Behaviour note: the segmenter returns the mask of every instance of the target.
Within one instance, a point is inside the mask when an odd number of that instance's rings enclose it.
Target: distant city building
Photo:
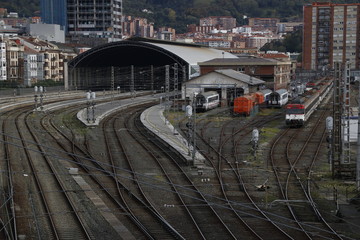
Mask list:
[[[76,40],[76,37],[85,38],[100,38],[105,39],[109,42],[121,40],[122,36],[122,28],[121,24],[122,16],[122,0],[105,0],[101,1],[85,0],[67,0],[67,20],[68,34],[74,38],[71,39]]]
[[[10,12],[7,16],[7,17],[12,18],[18,18],[18,16],[19,18],[18,13],[14,12]]]
[[[211,17],[201,18],[199,23],[200,27],[214,27],[220,30],[230,30],[236,27],[236,18],[234,18],[230,16],[209,16]]]
[[[281,21],[277,18],[249,18],[249,25],[253,30],[254,31],[260,31],[269,30],[275,33],[277,32],[278,24]]]
[[[157,38],[161,40],[174,41],[176,40],[176,34],[175,29],[163,27],[164,28],[159,28],[157,32]]]
[[[275,37],[267,35],[254,35],[246,38],[246,47],[249,48],[255,48],[259,49],[265,45],[267,43],[269,43],[274,40],[279,39],[277,36]]]
[[[50,41],[65,43],[65,31],[60,29],[60,25],[52,24],[29,24],[28,31],[29,34],[34,37],[37,37],[43,40]]]
[[[43,80],[44,78],[43,74],[44,74],[43,66],[44,64],[44,54],[30,49],[25,47],[24,52],[24,85],[27,86],[31,86],[39,81]]]
[[[23,82],[23,60],[24,46],[20,44],[19,40],[15,40],[13,41],[10,40],[6,42],[6,47],[7,73],[7,80],[10,81],[15,81],[22,85]]]
[[[215,29],[215,26],[198,26],[194,24],[190,24],[188,27],[188,32],[193,33],[197,32],[198,33],[209,33]]]
[[[41,23],[41,17],[31,17],[30,20],[31,25],[32,24],[36,24]]]
[[[352,69],[360,69],[360,11],[360,4],[343,4],[321,3],[315,3],[304,7],[304,25],[302,66],[306,70],[322,70],[326,67],[333,68],[334,62],[342,62],[349,61]]]
[[[3,21],[0,21],[0,36],[1,38],[5,38],[14,37],[19,35],[25,31],[21,28],[17,28],[13,27],[10,25],[5,25]]]
[[[6,8],[0,8],[0,17],[6,17],[8,15],[7,10]]]
[[[0,80],[3,81],[7,79],[7,70],[6,53],[6,43],[1,40],[0,45]]]
[[[40,0],[41,14],[41,18],[43,23],[48,24],[55,24],[60,25],[63,30],[65,30],[67,25],[67,21],[66,14],[67,9],[66,8],[67,0]]]
[[[231,48],[231,42],[233,41],[222,39],[194,39],[194,43],[201,45],[210,47],[215,48]]]
[[[280,33],[288,33],[293,32],[295,31],[303,28],[303,23],[301,22],[285,22],[283,23],[278,23],[278,28],[277,32]]]
[[[128,36],[126,37],[134,36],[151,38],[154,37],[154,28],[153,23],[148,23],[148,20],[145,18],[135,18],[130,16],[126,16],[124,19],[122,24],[123,36]]]
[[[94,45],[120,40],[122,37],[122,28],[121,24],[122,14],[122,0],[105,0],[101,1],[87,0],[41,0],[41,12],[42,22],[48,24],[57,24],[61,26],[69,37],[69,40],[75,42],[86,42],[90,37],[92,40],[88,42]]]

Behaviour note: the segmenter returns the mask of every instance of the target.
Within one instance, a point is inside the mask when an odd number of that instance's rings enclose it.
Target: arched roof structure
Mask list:
[[[69,73],[69,85],[73,85],[76,80],[75,85],[81,88],[89,83],[88,79],[86,83],[78,78],[82,78],[75,69],[82,69],[82,73],[87,71],[83,69],[89,69],[90,72],[97,68],[108,68],[112,67],[123,68],[133,66],[137,69],[141,69],[148,66],[161,67],[168,65],[178,64],[179,68],[186,67],[186,78],[198,71],[198,63],[210,60],[216,58],[237,58],[235,55],[219,50],[192,44],[188,44],[150,39],[138,38],[130,38],[132,39],[122,41],[114,42],[95,47],[79,55],[68,63]],[[104,71],[104,74],[109,74],[109,71]],[[92,73],[85,75],[91,77]],[[76,71],[76,77],[73,75]],[[109,85],[104,83],[104,86]]]
[[[141,38],[132,38],[127,40],[110,43],[93,48],[81,54],[69,62],[69,67],[88,67],[111,66],[125,66],[134,65],[138,66],[145,65],[165,65],[170,63],[169,61],[178,62],[179,64],[182,62],[191,65],[197,65],[198,62],[202,62],[217,58],[237,58],[236,56],[230,53],[219,50],[198,45],[147,39]]]

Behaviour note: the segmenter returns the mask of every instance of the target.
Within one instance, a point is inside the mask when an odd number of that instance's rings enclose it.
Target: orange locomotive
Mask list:
[[[264,103],[265,99],[264,98],[264,94],[261,92],[256,92],[254,93],[253,93],[241,96],[234,99],[234,103],[233,112],[235,114],[248,116],[253,112],[255,111],[255,107],[263,103]]]

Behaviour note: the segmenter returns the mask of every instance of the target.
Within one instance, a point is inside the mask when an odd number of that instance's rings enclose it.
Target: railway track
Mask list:
[[[300,228],[304,239],[347,239],[338,233],[329,225],[327,221],[322,215],[311,195],[310,188],[310,183],[312,168],[313,167],[326,136],[325,132],[326,130],[324,124],[327,111],[322,110],[318,110],[314,115],[312,119],[316,119],[316,121],[310,121],[303,128],[297,129],[292,129],[288,128],[281,133],[274,142],[271,148],[270,157],[274,173],[276,177],[282,198],[289,211]]]
[[[278,117],[263,118],[248,122],[238,118],[232,120],[217,118],[217,121],[198,120],[197,143],[200,151],[208,157],[204,167],[198,171],[185,163],[161,141],[148,132],[140,123],[139,114],[147,105],[130,108],[111,115],[97,128],[86,128],[74,121],[79,106],[70,107],[66,109],[34,114],[29,106],[2,114],[3,142],[0,152],[4,160],[0,166],[5,169],[1,185],[8,195],[1,195],[8,207],[0,207],[0,237],[13,238],[14,234],[53,239],[115,239],[122,235],[129,239],[268,239],[270,233],[273,239],[351,239],[339,234],[326,223],[327,219],[317,207],[311,193],[315,186],[311,184],[312,170],[321,149],[317,148],[313,153],[301,144],[305,141],[298,132],[292,137],[286,137],[284,149],[274,150],[276,159],[287,152],[290,164],[275,163],[273,171],[280,175],[280,187],[284,187],[284,199],[290,203],[292,209],[283,212],[285,208],[268,209],[263,200],[267,193],[254,191],[255,180],[265,179],[273,172],[267,172],[266,176],[250,176],[249,169],[246,165],[252,128],[259,128]],[[324,131],[313,124],[319,132],[312,135],[313,143],[309,139],[308,144],[324,141]],[[299,194],[303,194],[301,198],[308,197],[305,204],[291,201],[298,198]],[[19,178],[32,180],[20,186]],[[24,207],[24,211],[19,211],[16,205]],[[292,220],[289,214],[292,210],[295,214]],[[18,194],[20,189],[26,189],[22,195]],[[21,159],[21,161],[9,161],[9,159]],[[297,151],[302,148],[305,155]],[[216,138],[213,128],[217,129]],[[281,184],[289,179],[288,184]]]
[[[8,170],[11,176],[14,176],[13,183],[13,187],[16,192],[13,198],[15,208],[13,217],[14,226],[11,232],[19,236],[30,236],[35,238],[70,239],[74,237],[78,237],[78,239],[86,239],[86,232],[79,233],[67,227],[69,223],[74,226],[81,225],[81,221],[73,216],[75,211],[71,206],[69,199],[64,198],[65,189],[57,179],[50,162],[49,162],[44,150],[38,140],[33,134],[27,122],[29,116],[33,115],[31,106],[26,106],[19,109],[7,111],[3,126],[4,141],[9,164]],[[60,235],[58,231],[61,227],[68,232],[64,231]],[[33,222],[33,228],[28,228],[28,222]],[[23,178],[27,179],[23,185]],[[14,160],[21,159],[21,162]]]
[[[245,123],[240,127],[238,123],[239,121],[238,117],[235,121],[229,121],[222,125],[219,136],[219,142],[211,143],[212,137],[206,137],[206,130],[213,131],[218,122],[209,120],[210,121],[198,120],[204,122],[199,131],[198,138],[199,149],[204,149],[203,154],[208,157],[207,163],[216,173],[216,179],[218,179],[218,185],[221,190],[221,197],[232,210],[235,214],[238,220],[246,227],[249,232],[249,237],[260,239],[266,239],[269,231],[272,231],[274,239],[292,238],[267,217],[263,210],[260,209],[244,188],[244,183],[238,170],[237,158],[233,162],[234,148],[236,144],[232,141],[234,137],[240,133],[244,135],[251,133],[254,126],[259,126],[259,122],[263,123],[279,118],[279,116],[271,117],[265,121],[263,119],[258,122],[249,124]],[[226,126],[231,124],[231,122],[235,123],[230,132],[228,131]],[[233,143],[235,145],[233,146],[225,143]]]

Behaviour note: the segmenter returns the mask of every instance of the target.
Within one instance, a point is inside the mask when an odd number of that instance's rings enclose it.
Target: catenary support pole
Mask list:
[[[358,192],[360,189],[360,81],[358,82],[359,86],[359,93],[358,97],[359,101],[358,114],[358,131],[357,148],[357,152],[356,169],[356,184]]]

